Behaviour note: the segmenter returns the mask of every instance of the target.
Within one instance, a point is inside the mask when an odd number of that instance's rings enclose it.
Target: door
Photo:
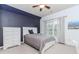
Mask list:
[[[55,19],[53,20],[47,21],[46,26],[46,34],[49,36],[53,36],[58,42],[58,24],[59,26],[58,21],[59,20]]]
[[[58,32],[58,28],[59,24],[57,19],[53,20],[53,35],[55,38],[58,43],[58,36],[59,36]]]
[[[46,22],[46,31],[45,29],[46,35],[50,36],[53,36],[55,38],[57,42],[64,43],[65,42],[64,35],[64,19],[62,18],[59,18],[55,19],[53,21],[53,19]]]
[[[47,21],[46,26],[46,35],[51,36],[53,36],[53,22],[49,21]]]

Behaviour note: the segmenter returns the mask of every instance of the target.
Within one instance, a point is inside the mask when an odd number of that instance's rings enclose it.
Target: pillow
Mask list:
[[[30,34],[34,34],[33,30],[28,30]]]

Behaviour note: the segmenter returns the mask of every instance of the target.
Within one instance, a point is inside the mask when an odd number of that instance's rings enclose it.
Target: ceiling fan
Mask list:
[[[32,8],[39,7],[41,12],[43,10],[43,8],[50,9],[50,6],[48,6],[44,4],[40,4],[38,5],[31,6],[34,7]]]

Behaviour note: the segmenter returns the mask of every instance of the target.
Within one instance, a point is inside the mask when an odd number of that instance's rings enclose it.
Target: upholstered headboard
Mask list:
[[[29,31],[27,30],[33,30],[34,33],[37,33],[37,27],[23,27],[23,41],[24,39],[24,35],[29,34]]]

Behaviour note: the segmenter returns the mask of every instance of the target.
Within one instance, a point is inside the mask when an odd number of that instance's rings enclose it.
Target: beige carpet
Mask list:
[[[38,51],[37,50],[33,48],[28,45],[24,44],[22,44],[22,45],[11,48],[4,50],[0,49],[0,54],[38,54]],[[61,44],[57,44],[51,47],[47,50],[43,53],[45,54],[76,54],[76,49],[73,47]]]

